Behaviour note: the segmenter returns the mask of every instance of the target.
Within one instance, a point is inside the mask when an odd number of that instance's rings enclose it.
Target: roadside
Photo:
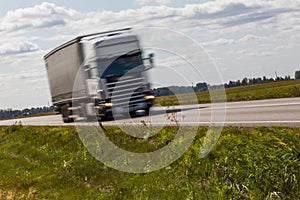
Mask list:
[[[96,160],[83,145],[75,129],[71,127],[27,127],[16,125],[8,127],[0,127],[1,146],[0,151],[0,200],[9,196],[13,199],[55,199],[59,198],[68,199],[300,199],[299,187],[300,167],[299,155],[300,149],[300,128],[271,127],[273,128],[262,127],[248,128],[228,127],[224,129],[217,143],[208,156],[199,159],[199,154],[207,128],[203,127],[199,128],[195,140],[183,156],[169,166],[154,172],[143,174],[134,174],[118,171],[110,168]],[[153,151],[160,148],[173,138],[177,130],[177,127],[166,127],[153,137],[147,140],[130,137],[115,126],[107,129],[107,135],[113,143],[128,151],[137,152],[144,152]]]

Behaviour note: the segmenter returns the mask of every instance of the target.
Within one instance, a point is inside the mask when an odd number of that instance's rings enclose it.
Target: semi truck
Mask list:
[[[79,36],[57,47],[45,55],[44,58],[50,89],[53,104],[62,116],[64,123],[71,122],[77,119],[98,120],[105,120],[114,117],[115,114],[128,114],[132,117],[139,110],[143,110],[147,116],[150,109],[153,104],[155,97],[151,91],[147,75],[147,70],[153,68],[153,54],[150,54],[145,57],[140,45],[139,37],[131,33],[130,28],[90,34]]]

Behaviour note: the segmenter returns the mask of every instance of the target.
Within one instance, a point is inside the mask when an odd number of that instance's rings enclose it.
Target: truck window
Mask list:
[[[101,78],[106,78],[116,76],[121,76],[128,72],[132,70],[136,72],[137,71],[142,71],[144,70],[143,63],[140,51],[139,53],[132,54],[128,55],[123,55],[119,57],[110,59],[103,60],[99,60],[98,62],[98,66],[100,73],[103,72]]]

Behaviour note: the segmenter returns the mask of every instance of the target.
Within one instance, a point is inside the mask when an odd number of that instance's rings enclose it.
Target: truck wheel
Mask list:
[[[131,111],[130,113],[129,111],[130,117],[132,117],[132,118],[136,116],[136,111]]]
[[[73,121],[75,120],[68,117],[72,114],[71,111],[68,110],[69,105],[67,104],[62,106],[61,105],[60,112],[61,113],[63,118],[63,122],[66,123],[75,122]]]
[[[145,110],[146,117],[147,116],[149,116],[150,112],[150,107],[147,107]]]
[[[101,116],[101,121],[109,121],[114,120],[113,114],[111,110],[110,112],[106,112],[105,116]]]
[[[102,116],[98,118],[98,121],[103,121],[101,122],[106,121],[109,119],[105,116]]]
[[[63,118],[64,123],[70,123],[74,122],[74,119],[67,118]]]
[[[103,121],[101,122],[105,121],[109,121],[114,119],[113,118],[112,116],[99,116],[98,119],[98,121]]]

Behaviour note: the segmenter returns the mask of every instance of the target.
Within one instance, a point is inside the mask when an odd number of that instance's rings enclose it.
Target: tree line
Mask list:
[[[54,112],[55,111],[55,107],[53,106],[48,106],[50,107],[43,106],[45,107],[27,108],[21,110],[15,109],[0,109],[0,119],[3,119],[12,118],[25,116],[36,115],[44,113]]]
[[[225,85],[211,85],[204,82],[197,83],[195,86],[174,86],[158,88],[155,88],[152,90],[155,96],[167,96],[177,94],[183,94],[187,93],[196,92],[208,91],[208,89],[213,89],[220,88],[220,86],[227,88],[228,88],[251,85],[258,84],[273,82],[283,81],[288,80],[292,80],[292,78],[288,75],[284,77],[268,78],[266,76],[255,78],[246,78],[246,77],[241,80],[233,81],[228,81],[230,82],[223,84]],[[300,79],[300,70],[295,72],[295,79]]]
[[[281,81],[287,80],[291,80],[291,77],[289,76],[282,77],[270,78],[266,78],[264,75],[263,78],[244,78],[241,80],[234,81],[230,81],[224,85],[226,89],[227,88],[242,86],[251,85],[265,83]]]

